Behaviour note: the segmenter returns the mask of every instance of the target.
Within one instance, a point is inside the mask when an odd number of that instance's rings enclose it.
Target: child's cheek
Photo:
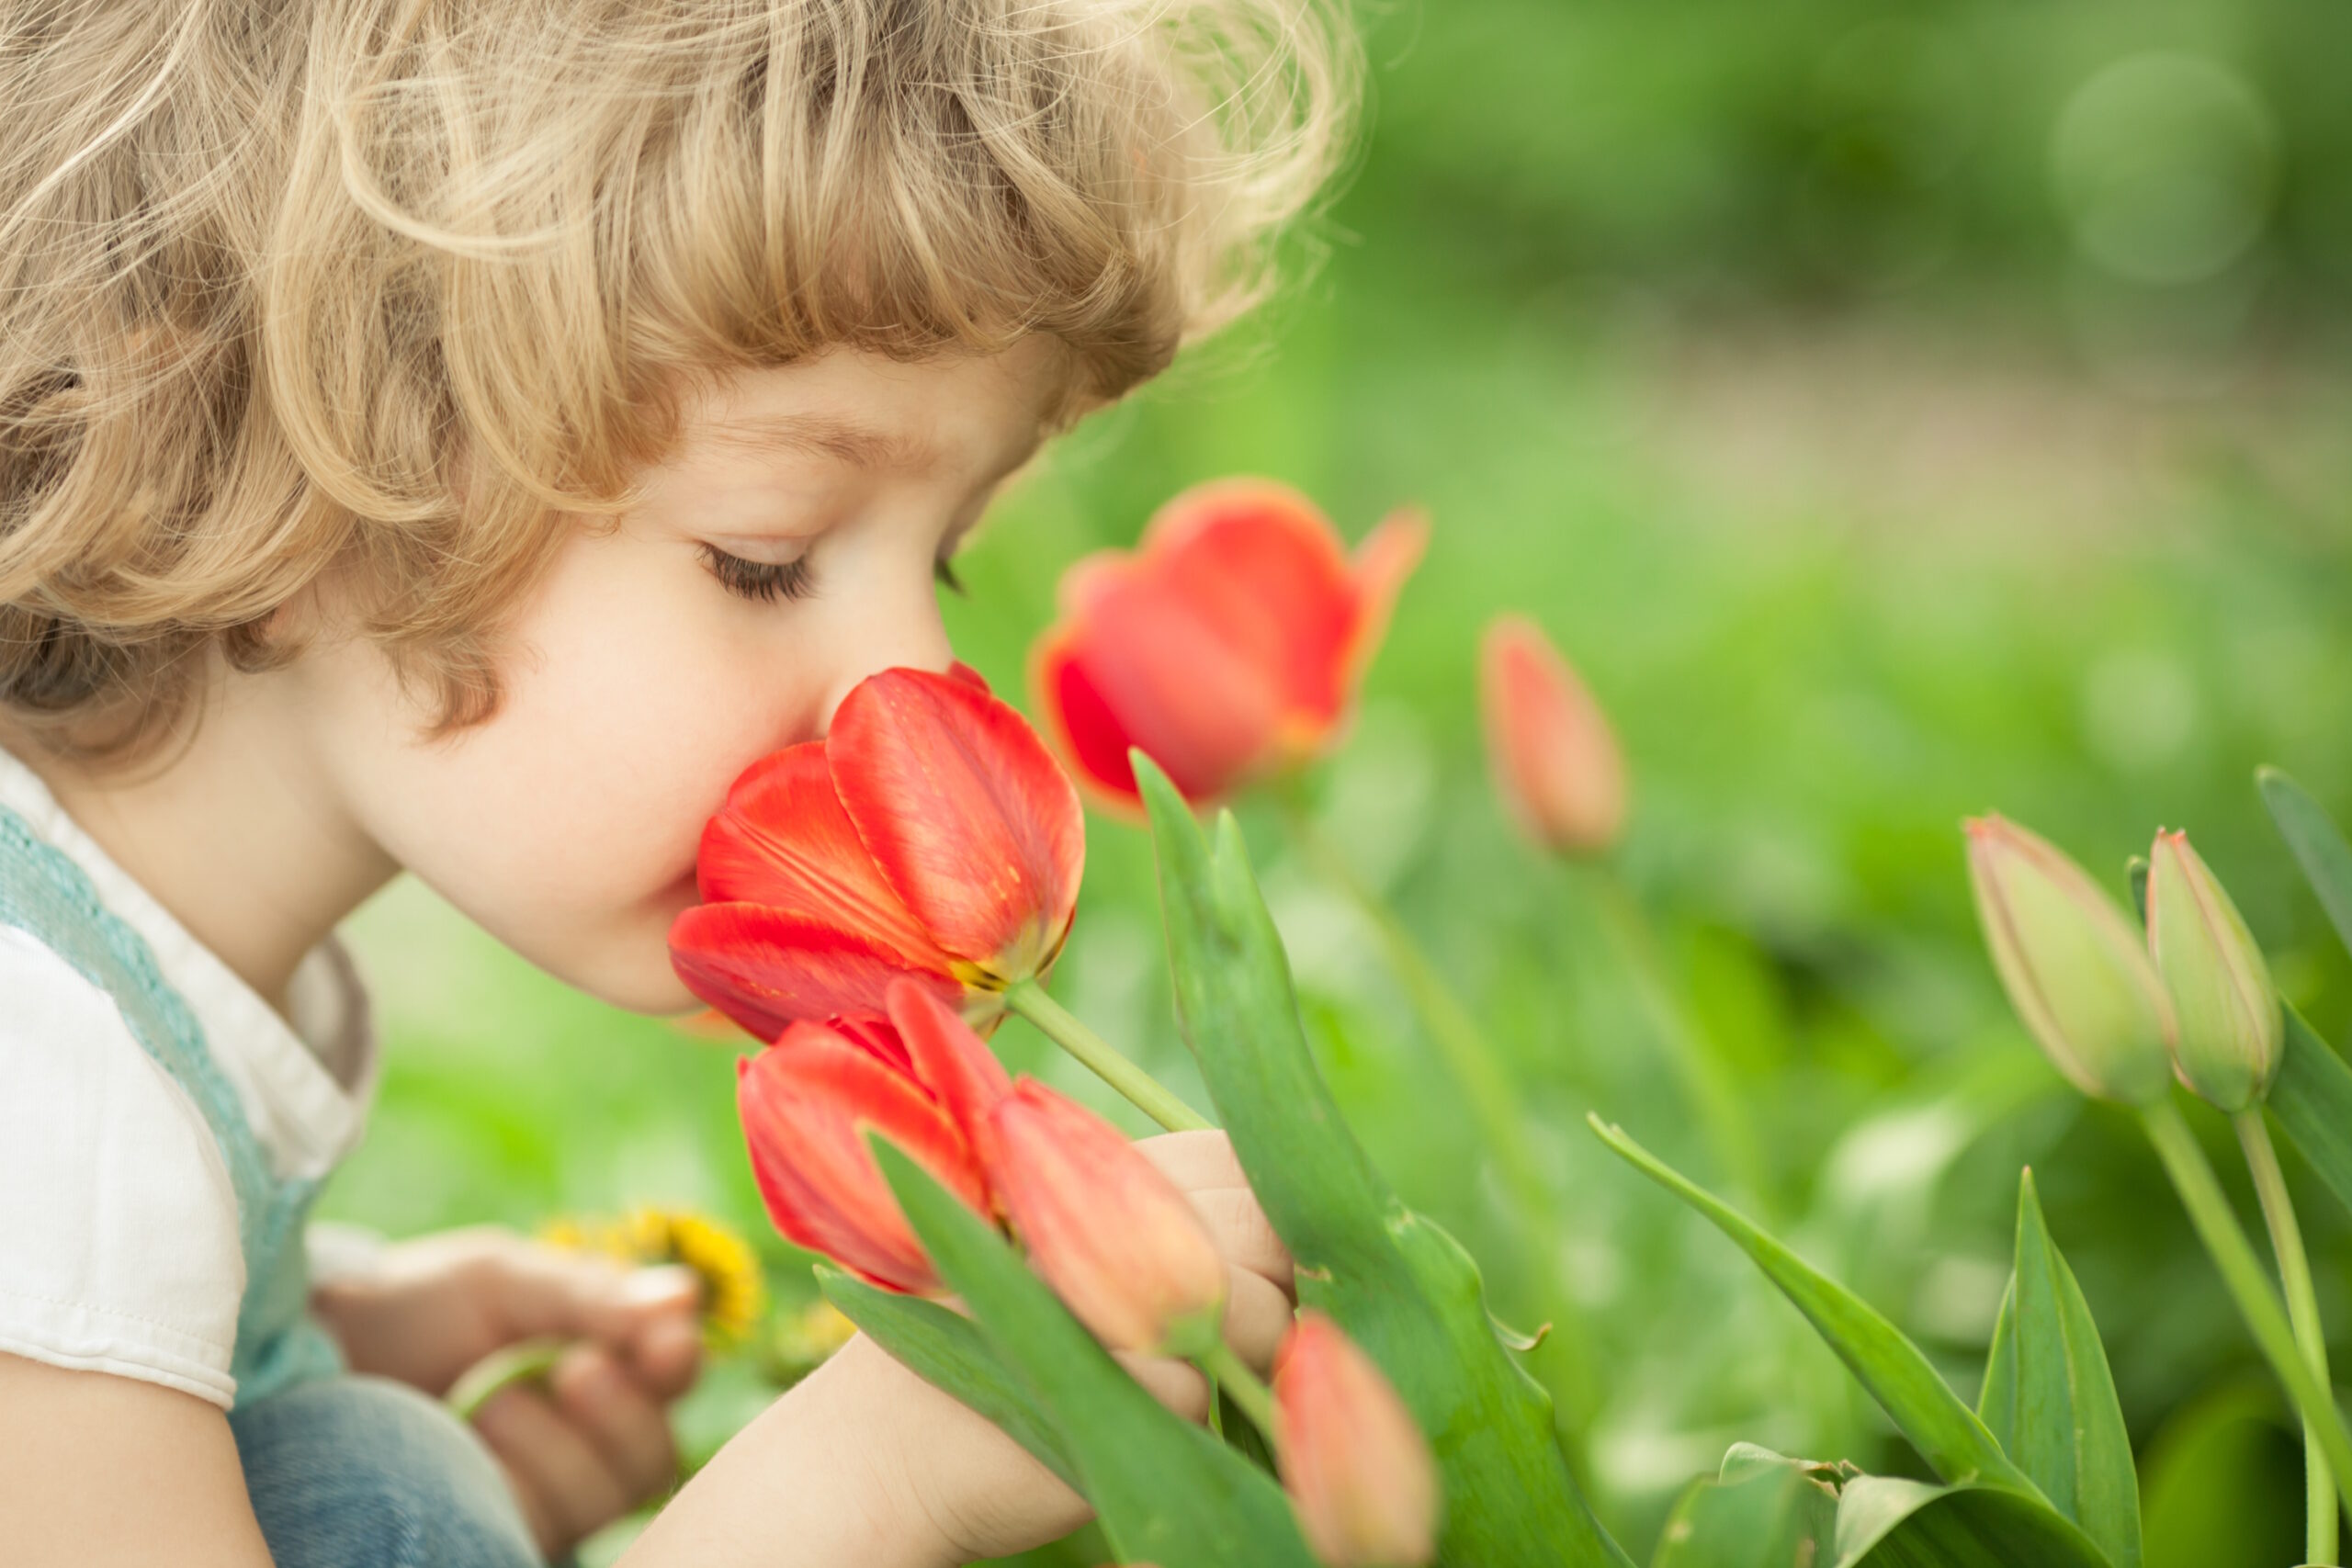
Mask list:
[[[703,825],[741,768],[806,728],[809,700],[787,681],[795,661],[752,641],[762,626],[713,605],[711,589],[649,542],[617,535],[569,547],[514,626],[500,711],[444,744],[374,740],[349,773],[365,818],[387,851],[501,941],[566,982],[638,1011],[675,1012],[694,1005],[668,965],[665,933],[677,912],[694,902],[693,864]],[[414,715],[378,712],[350,716],[348,732],[382,738],[407,734]],[[372,707],[387,701],[383,687],[361,685],[346,700]]]

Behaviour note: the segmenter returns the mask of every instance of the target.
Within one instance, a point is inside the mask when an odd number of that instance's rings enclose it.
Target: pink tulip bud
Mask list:
[[[1441,1497],[1437,1472],[1429,1446],[1399,1395],[1373,1361],[1328,1317],[1312,1310],[1302,1313],[1277,1354],[1272,1385],[1277,1412],[1279,1466],[1309,1546],[1329,1568],[1419,1568],[1434,1558]]]
[[[2018,1016],[2053,1065],[2083,1093],[2137,1106],[2154,1103],[2167,1093],[2175,1025],[2172,1006],[2138,933],[2119,907],[2080,867],[2043,839],[1996,816],[1967,821],[1969,857],[1979,917],[1996,968]]]
[[[1629,804],[1624,761],[1604,712],[1574,671],[1536,626],[1523,617],[1506,615],[1492,621],[1482,638],[1480,656],[1482,713],[1493,784],[1510,815],[1527,836],[1550,852],[1569,855],[1595,854],[1611,847],[1623,830]]]
[[[1227,1292],[1225,1262],[1184,1195],[1112,1124],[1035,1080],[1023,1078],[989,1111],[989,1135],[981,1143],[990,1184],[1037,1271],[1102,1343],[1113,1349],[1183,1356],[1198,1355],[1216,1343]]]

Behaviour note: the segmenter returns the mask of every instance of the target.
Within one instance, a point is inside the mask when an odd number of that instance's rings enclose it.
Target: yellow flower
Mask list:
[[[715,1348],[739,1344],[751,1335],[766,1309],[764,1280],[754,1252],[741,1237],[715,1218],[689,1210],[641,1205],[618,1217],[560,1216],[545,1224],[539,1234],[548,1244],[572,1250],[597,1253],[637,1265],[679,1264],[691,1269],[702,1282],[703,1328]]]

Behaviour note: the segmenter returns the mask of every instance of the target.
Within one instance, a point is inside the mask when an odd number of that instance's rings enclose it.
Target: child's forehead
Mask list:
[[[1017,461],[1067,422],[1073,375],[1067,350],[1034,334],[993,353],[950,352],[904,360],[867,350],[840,348],[786,365],[735,371],[707,381],[680,402],[679,447],[718,459],[793,455],[817,457],[846,468],[918,479],[1011,455]]]

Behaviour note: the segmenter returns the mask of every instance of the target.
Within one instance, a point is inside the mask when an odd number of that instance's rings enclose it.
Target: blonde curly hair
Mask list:
[[[1323,191],[1350,138],[1360,66],[1341,0],[41,0],[0,10],[0,96],[14,122],[0,148],[0,716],[61,754],[93,762],[133,757],[194,711],[212,649],[243,671],[274,668],[298,651],[268,618],[333,567],[359,586],[360,627],[453,732],[494,712],[497,625],[565,537],[564,513],[612,520],[631,502],[630,473],[673,448],[688,391],[843,344],[907,359],[1048,334],[1067,349],[1070,411],[1122,395],[1265,295],[1280,231]]]

